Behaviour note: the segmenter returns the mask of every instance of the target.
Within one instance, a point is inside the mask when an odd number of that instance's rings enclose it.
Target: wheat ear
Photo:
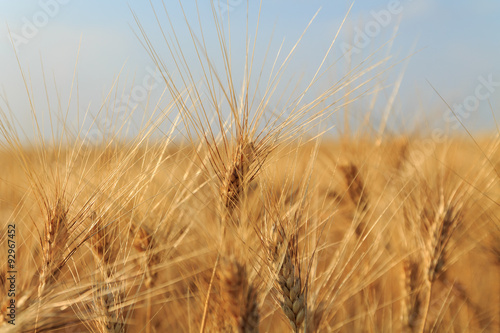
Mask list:
[[[220,295],[222,301],[220,305],[224,313],[229,315],[229,318],[223,318],[223,321],[230,321],[233,331],[243,333],[249,333],[258,332],[259,318],[257,296],[257,292],[253,285],[249,282],[245,266],[241,264],[233,258],[225,258],[221,261],[218,273],[220,288]]]
[[[61,199],[57,199],[55,206],[48,210],[48,215],[44,225],[44,232],[42,242],[43,258],[43,262],[39,278],[38,293],[39,304],[35,321],[35,333],[37,329],[41,303],[46,290],[47,286],[52,284],[56,279],[61,269],[65,262],[63,257],[67,244],[68,236],[67,215],[68,211],[65,207]]]
[[[256,151],[252,142],[241,138],[238,141],[234,155],[230,164],[227,168],[223,177],[222,176],[220,191],[223,205],[225,208],[228,215],[231,215],[240,202],[241,198],[249,183],[255,178],[255,173],[252,169],[256,158]]]
[[[347,191],[352,202],[360,213],[365,213],[369,207],[369,199],[364,182],[356,165],[352,162],[345,166],[341,166],[340,169],[342,171],[345,180],[348,187]],[[365,228],[365,224],[360,218],[355,230],[357,236],[361,236]]]
[[[297,255],[297,240],[296,235],[291,236],[288,244],[284,244],[286,237],[283,228],[279,228],[280,232],[276,244],[271,247],[271,259],[274,265],[280,258],[280,254],[282,246],[286,246],[285,252],[279,269],[277,282],[279,291],[283,299],[281,303],[282,310],[289,321],[294,332],[299,332],[304,322],[306,314],[306,310],[305,287],[302,286],[300,274],[300,264]]]
[[[422,318],[422,311],[424,310],[425,302],[425,295],[422,291],[426,284],[424,271],[420,259],[413,257],[411,257],[403,261],[404,277],[403,279],[404,283],[405,296],[403,298],[403,321],[404,325],[409,332],[418,332],[422,330],[420,326],[424,324]]]
[[[96,260],[99,264],[101,275],[102,286],[98,286],[97,292],[95,298],[95,302],[98,314],[99,314],[97,322],[100,331],[110,333],[121,332],[125,331],[123,310],[120,304],[123,298],[123,294],[120,286],[116,287],[114,281],[115,277],[113,265],[118,255],[118,250],[115,243],[118,236],[116,232],[116,227],[113,225],[105,225],[102,217],[93,212],[91,218],[93,221],[91,232],[94,236],[90,240],[92,251]]]
[[[440,203],[434,215],[434,218],[428,228],[427,243],[426,251],[428,264],[427,271],[427,282],[428,286],[424,309],[423,321],[420,332],[424,331],[429,311],[430,303],[433,287],[437,278],[446,271],[447,247],[454,232],[462,221],[462,215],[459,208],[450,204],[445,204],[443,196],[441,196]]]
[[[152,233],[146,226],[142,225],[138,227],[133,225],[130,229],[130,232],[133,238],[133,245],[136,250],[144,256],[144,271],[145,277],[144,286],[149,290],[153,285],[157,276],[157,271],[155,267],[161,260],[156,248],[157,244]],[[152,307],[151,292],[148,292],[147,296],[146,315],[147,324],[146,327],[146,333],[150,333],[151,329]]]
[[[61,200],[58,200],[53,208],[49,210],[48,218],[44,226],[44,232],[42,245],[43,249],[43,263],[39,281],[38,297],[42,297],[43,294],[47,285],[52,283],[57,277],[60,271],[61,266],[63,263],[63,254],[67,244],[68,237],[67,214],[67,210],[64,206]]]

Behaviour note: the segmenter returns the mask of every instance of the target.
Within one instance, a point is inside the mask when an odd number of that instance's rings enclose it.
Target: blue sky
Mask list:
[[[459,105],[470,100],[484,80],[493,82],[492,91],[461,119],[469,129],[494,129],[493,113],[500,119],[500,85],[495,85],[500,79],[500,40],[497,35],[500,30],[500,2],[492,0],[467,1],[395,0],[357,0],[335,46],[330,63],[337,59],[344,45],[357,46],[353,39],[359,31],[366,32],[369,27],[379,27],[353,57],[353,61],[360,61],[392,38],[396,25],[399,31],[391,45],[391,58],[385,68],[398,63],[414,50],[419,50],[408,61],[397,65],[383,75],[383,85],[387,87],[373,111],[373,123],[382,118],[385,103],[400,73],[405,71],[391,115],[391,126],[396,130],[405,128],[447,126],[442,120],[446,107],[431,86],[451,105]],[[31,126],[31,118],[22,79],[10,41],[7,26],[18,43],[17,53],[24,72],[29,71],[35,93],[37,110],[42,115],[47,112],[40,65],[42,60],[51,95],[60,95],[64,103],[69,95],[80,37],[82,38],[78,68],[79,106],[83,109],[97,109],[123,66],[123,75],[143,77],[153,63],[133,32],[138,30],[131,11],[135,11],[158,50],[167,53],[148,1],[86,1],[66,0],[14,1],[0,0],[0,96],[7,99],[18,120],[27,132]],[[316,12],[322,8],[295,54],[294,65],[288,69],[290,77],[316,69],[350,6],[352,1],[332,1],[268,0],[263,2],[256,53],[263,54],[272,35],[275,52],[283,39],[288,49],[295,42]],[[236,48],[243,40],[247,6],[244,0],[225,0],[220,3],[229,5],[231,22],[232,39]],[[164,0],[178,35],[189,45],[190,39],[177,1]],[[200,0],[198,5],[207,34],[207,42],[215,51],[216,39],[209,32],[211,17],[209,2]],[[189,20],[196,27],[196,1],[181,1]],[[259,1],[252,1],[249,6],[249,17],[253,23],[257,17]],[[350,109],[354,118],[361,116],[366,105],[361,101]],[[67,121],[73,124],[79,123],[80,116],[73,106]],[[348,68],[348,61],[339,61],[333,71],[339,75]],[[382,12],[389,13],[385,27],[377,18]],[[26,26],[35,25],[36,31],[26,38]],[[161,1],[151,0],[155,7],[162,13]],[[157,98],[163,89],[159,88],[151,94]],[[0,99],[0,107],[5,110],[5,101]],[[57,92],[52,83],[57,82]],[[342,116],[333,121],[341,122]]]

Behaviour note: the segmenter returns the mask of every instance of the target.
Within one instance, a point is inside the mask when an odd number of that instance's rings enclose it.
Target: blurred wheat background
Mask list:
[[[163,36],[154,40],[143,19],[132,10],[138,43],[154,65],[144,81],[121,71],[104,93],[96,115],[81,104],[76,68],[66,98],[50,90],[51,75],[43,70],[42,81],[32,82],[31,71],[18,59],[19,74],[29,107],[30,125],[20,122],[6,98],[0,112],[0,256],[0,332],[496,332],[500,331],[500,131],[496,123],[496,105],[489,103],[493,130],[471,131],[466,125],[468,101],[482,103],[487,92],[495,96],[496,76],[481,75],[471,95],[463,98],[465,110],[450,106],[448,116],[435,123],[423,114],[418,121],[425,125],[395,130],[393,116],[402,75],[394,75],[395,83],[388,85],[385,75],[397,66],[406,66],[407,57],[391,57],[391,39],[374,50],[363,50],[363,59],[356,63],[356,54],[337,54],[335,47],[349,15],[349,6],[319,58],[299,80],[293,54],[302,46],[311,21],[291,44],[270,43],[267,36],[259,36],[259,16],[246,17],[244,38],[233,43],[231,11],[211,2],[210,25],[192,25],[187,17],[184,23],[190,32],[188,47],[178,34],[167,4],[152,7],[150,19]],[[8,224],[16,224],[16,326],[9,324],[7,265]],[[141,86],[161,85],[159,98],[148,92],[137,101]],[[340,58],[353,62],[343,73],[336,66]],[[256,46],[261,39],[269,45],[269,55]],[[82,121],[70,123],[73,110]],[[210,31],[218,43],[208,42]]]

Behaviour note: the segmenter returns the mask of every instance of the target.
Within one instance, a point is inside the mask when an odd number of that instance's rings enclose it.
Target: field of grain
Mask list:
[[[38,106],[32,103],[31,81],[24,78],[33,116],[34,140],[24,139],[12,121],[14,110],[0,110],[0,332],[484,332],[500,332],[500,133],[448,133],[438,137],[422,132],[393,135],[384,130],[376,132],[366,123],[353,132],[346,128],[334,137],[323,121],[372,89],[382,62],[371,56],[341,79],[320,90],[314,84],[327,72],[322,63],[303,90],[279,99],[288,106],[270,111],[271,96],[278,94],[281,78],[296,45],[279,62],[275,59],[269,77],[261,80],[258,69],[253,68],[253,48],[246,49],[246,66],[240,69],[242,80],[234,79],[225,31],[214,14],[224,67],[217,69],[201,38],[192,37],[202,81],[190,72],[191,65],[175,39],[165,39],[180,74],[175,78],[137,21],[145,49],[162,72],[166,94],[172,98],[166,109],[158,106],[136,135],[126,135],[110,101],[118,95],[113,86],[101,108],[115,123],[101,140],[89,143],[83,130],[73,132],[63,123],[47,140],[38,126]],[[155,134],[168,115],[175,115],[169,130]],[[65,109],[51,110],[51,119],[66,119]],[[249,77],[259,77],[260,94]]]
[[[479,147],[459,137],[437,146],[431,155],[421,158],[416,166],[411,158],[419,147],[420,139],[400,137],[376,145],[360,138],[343,142],[292,143],[265,156],[256,147],[246,148],[235,146],[232,155],[214,171],[200,163],[212,155],[205,147],[172,147],[159,143],[141,146],[123,145],[86,149],[37,148],[1,153],[0,210],[3,254],[7,249],[7,224],[16,224],[17,256],[17,315],[15,328],[8,324],[7,304],[2,305],[3,330],[23,331],[130,332],[198,331],[202,325],[208,331],[273,332],[294,331],[375,331],[426,331],[481,332],[498,330],[500,264],[499,189],[495,168],[499,168],[498,140],[481,140]],[[8,287],[6,280],[6,257],[2,265],[2,286]]]

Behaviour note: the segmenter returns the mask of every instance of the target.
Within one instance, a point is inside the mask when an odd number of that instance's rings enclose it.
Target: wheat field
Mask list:
[[[97,143],[89,144],[83,131],[73,132],[62,123],[61,134],[45,139],[35,126],[36,140],[25,141],[12,123],[8,110],[1,110],[0,182],[1,332],[440,332],[500,332],[500,133],[474,134],[449,133],[438,141],[427,133],[373,133],[367,124],[355,133],[347,131],[333,138],[322,122],[362,94],[380,72],[380,62],[365,62],[342,79],[319,91],[311,88],[324,69],[321,63],[306,89],[284,99],[290,111],[269,113],[270,96],[275,95],[293,47],[280,63],[272,62],[273,71],[258,84],[265,91],[257,97],[249,77],[259,75],[259,69],[253,68],[252,47],[246,50],[245,68],[233,69],[221,20],[214,14],[224,68],[217,70],[202,41],[192,37],[202,74],[201,84],[189,71],[191,65],[174,38],[161,41],[171,46],[170,56],[176,60],[182,83],[172,75],[138,20],[139,37],[154,63],[161,69],[166,92],[172,99],[166,108],[159,107],[135,136],[124,136],[123,126],[116,118],[113,132]],[[9,239],[15,239],[15,326],[10,312],[12,282],[8,260]],[[169,130],[154,136],[166,113],[176,115]],[[103,112],[113,114],[113,87],[103,105]],[[33,122],[37,124],[37,105],[32,105]],[[243,74],[240,82],[232,77],[237,70]],[[15,238],[9,231],[15,224]],[[55,119],[60,110],[51,110]],[[302,98],[313,91],[313,98]]]

